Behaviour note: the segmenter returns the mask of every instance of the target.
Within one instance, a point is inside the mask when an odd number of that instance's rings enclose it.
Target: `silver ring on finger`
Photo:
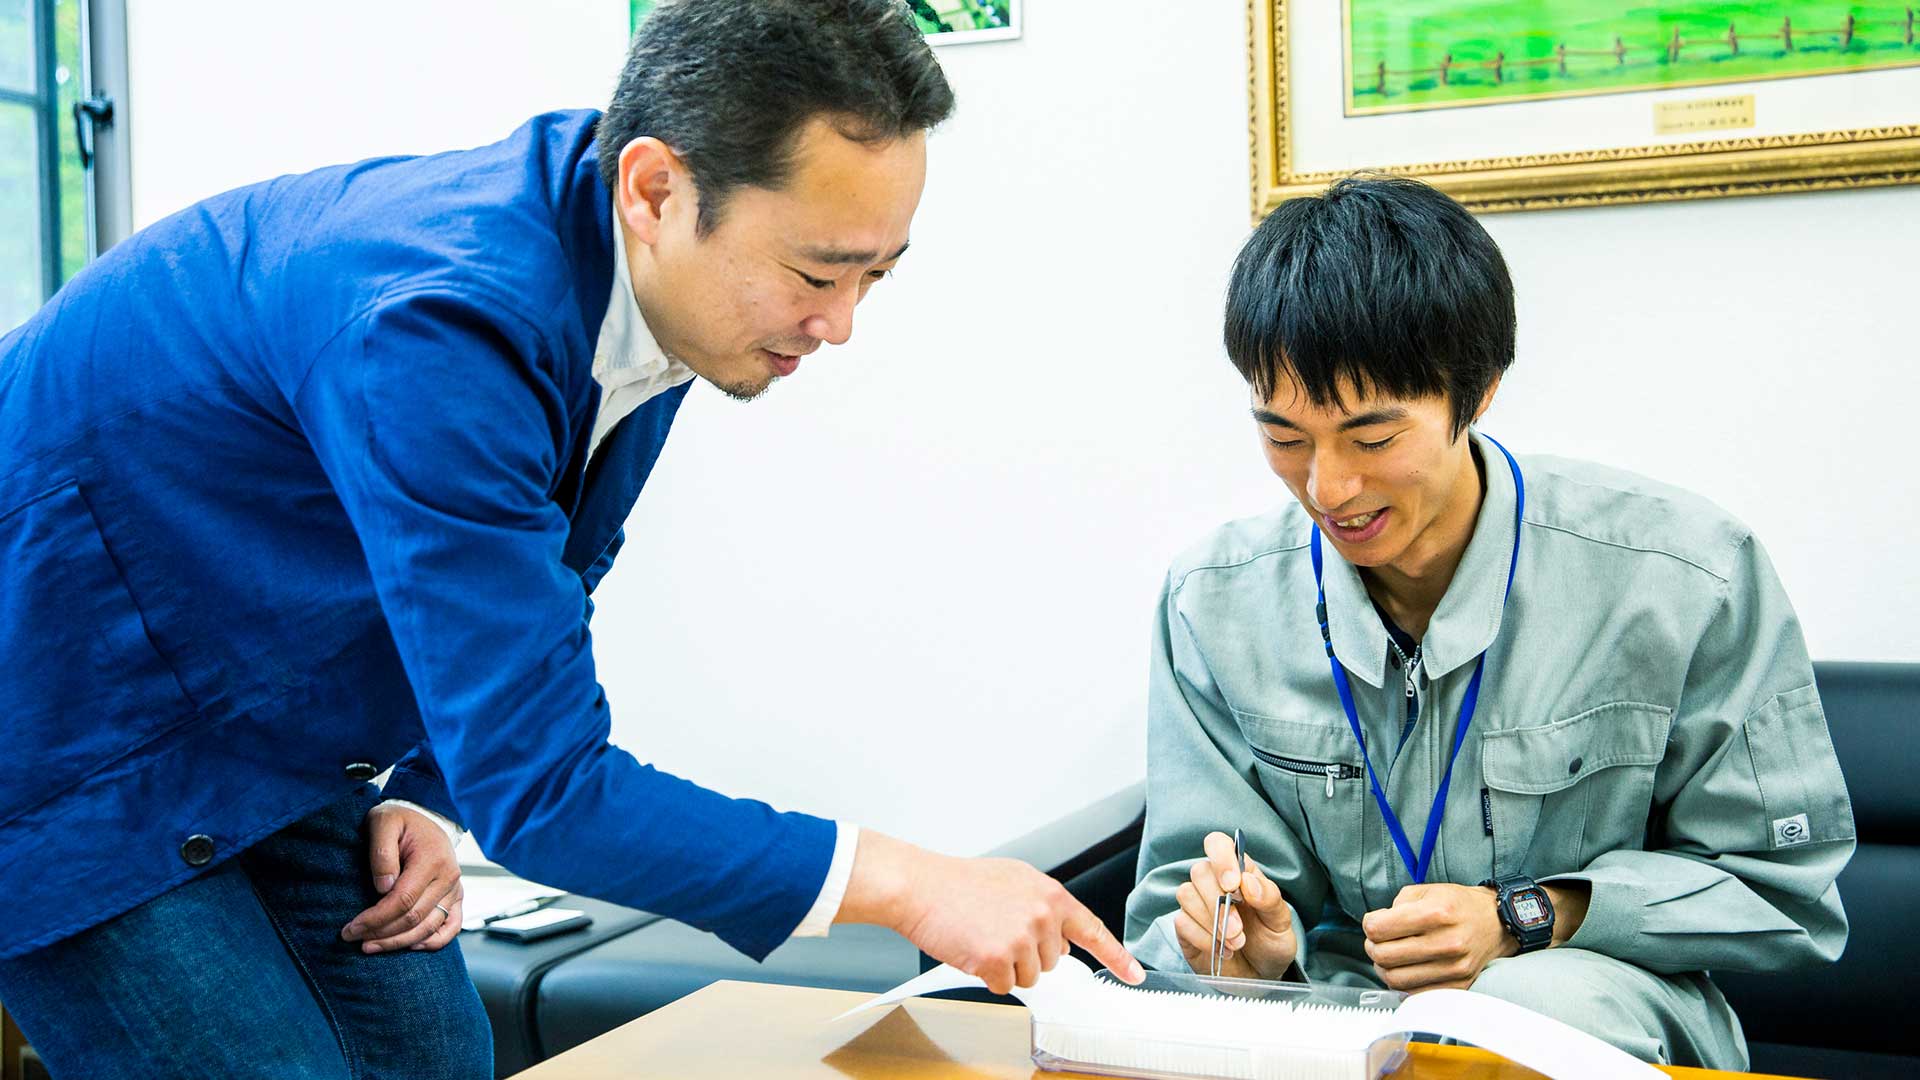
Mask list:
[[[450,919],[451,915],[450,910],[445,906],[439,903],[435,903],[434,907],[442,913],[445,919]]]

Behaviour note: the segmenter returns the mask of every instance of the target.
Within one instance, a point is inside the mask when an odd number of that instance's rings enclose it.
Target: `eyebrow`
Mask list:
[[[1339,425],[1338,430],[1347,431],[1378,424],[1402,421],[1408,418],[1409,414],[1405,407],[1394,406],[1375,409],[1349,418]],[[1263,407],[1254,407],[1251,411],[1253,417],[1259,422],[1293,430],[1301,430],[1298,426],[1289,420]]]
[[[882,258],[878,252],[865,250],[854,250],[839,248],[802,248],[800,254],[809,262],[827,265],[869,265],[897,260],[905,253],[910,245],[910,241],[901,245],[892,255]]]

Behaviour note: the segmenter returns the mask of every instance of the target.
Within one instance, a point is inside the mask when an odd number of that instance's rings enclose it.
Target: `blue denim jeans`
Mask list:
[[[366,858],[365,814],[380,794],[369,784],[351,796],[291,825],[217,868],[101,925],[18,958],[0,961],[0,997],[58,1080],[106,1078],[267,1077],[289,1080],[484,1080],[493,1076],[490,1026],[456,943],[439,950],[366,955],[339,935],[350,918],[376,901]]]

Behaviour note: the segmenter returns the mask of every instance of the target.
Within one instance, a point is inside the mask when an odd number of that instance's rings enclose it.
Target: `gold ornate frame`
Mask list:
[[[1920,122],[1900,126],[1577,152],[1381,166],[1386,171],[1423,178],[1480,213],[1830,189],[1920,182]],[[1319,192],[1343,173],[1293,171],[1288,125],[1287,0],[1248,0],[1252,209],[1256,222],[1283,200]]]

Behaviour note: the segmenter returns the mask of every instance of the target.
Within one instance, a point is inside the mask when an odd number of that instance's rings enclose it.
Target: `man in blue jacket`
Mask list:
[[[0,715],[11,773],[0,793],[0,995],[58,1075],[469,1076],[491,1075],[485,1019],[453,942],[462,909],[450,835],[464,824],[491,855],[524,876],[684,920],[755,957],[838,920],[886,924],[1000,989],[1029,984],[1075,940],[1117,969],[1138,969],[1103,926],[1046,877],[1017,862],[949,859],[855,827],[722,796],[646,766],[608,743],[609,713],[593,670],[589,602],[692,378],[750,399],[823,343],[847,340],[855,303],[902,258],[924,179],[924,136],[953,106],[940,68],[897,0],[683,0],[656,10],[638,35],[608,112],[540,115],[499,144],[435,157],[382,159],[274,180],[212,198],[156,224],[109,252],[0,344]],[[367,782],[392,765],[384,794]]]

